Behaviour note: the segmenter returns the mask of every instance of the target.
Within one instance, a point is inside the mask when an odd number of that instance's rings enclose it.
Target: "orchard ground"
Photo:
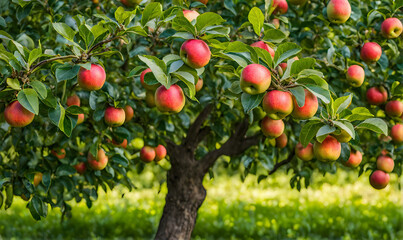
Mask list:
[[[339,172],[335,175],[328,174],[324,177],[318,174],[314,177],[314,181],[310,187],[299,192],[289,187],[290,176],[279,173],[257,184],[255,177],[249,176],[243,184],[238,174],[213,180],[204,179],[208,195],[206,202],[201,207],[192,239],[403,239],[403,198],[401,192],[397,187],[397,178],[393,175],[390,186],[381,191],[375,190],[368,185],[368,173],[358,178],[356,173]],[[61,215],[59,209],[51,210],[47,218],[39,222],[35,222],[25,207],[26,203],[18,198],[12,208],[0,212],[0,238],[10,238],[21,239],[25,238],[46,239],[100,238],[113,239],[119,238],[132,239],[151,239],[157,230],[167,186],[163,185],[160,194],[158,181],[152,172],[148,171],[134,179],[142,179],[141,183],[137,182],[138,189],[130,193],[125,189],[118,189],[105,194],[101,190],[99,197],[91,209],[86,208],[85,202],[73,205],[73,217],[60,224]]]

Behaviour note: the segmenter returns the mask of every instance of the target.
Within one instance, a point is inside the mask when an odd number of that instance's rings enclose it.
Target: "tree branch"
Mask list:
[[[215,106],[211,103],[212,104],[207,105],[198,116],[191,126],[190,126],[188,130],[187,135],[183,142],[183,145],[193,151],[202,140],[208,133],[210,129],[211,128],[205,128],[201,129],[201,127],[207,119],[208,117],[211,113],[214,107]]]
[[[87,51],[87,55],[88,55],[97,48],[103,45],[104,44],[105,44],[114,40],[120,38],[120,36],[116,36],[111,38],[110,38],[97,43],[98,44],[96,44]]]
[[[277,171],[280,167],[289,163],[293,160],[295,153],[293,150],[290,155],[289,154],[288,158],[275,164],[274,168],[267,174],[271,175]]]
[[[32,72],[37,68],[41,66],[50,62],[58,60],[74,58],[78,58],[77,56],[73,55],[69,55],[65,56],[61,56],[57,57],[44,60],[33,66],[32,65],[28,73],[28,74]]]

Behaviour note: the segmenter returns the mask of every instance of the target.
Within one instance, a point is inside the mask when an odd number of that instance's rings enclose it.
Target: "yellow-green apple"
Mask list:
[[[380,157],[379,155],[376,162],[377,166],[377,169],[389,173],[393,171],[394,167],[394,160],[388,156],[382,155]]]
[[[120,0],[122,4],[123,4],[128,7],[132,7],[136,5],[141,3],[143,1],[141,0]]]
[[[284,133],[283,132],[280,136],[275,139],[276,143],[275,147],[276,146],[278,148],[283,148],[287,145],[288,141],[288,138],[286,134]]]
[[[158,110],[162,112],[170,112],[179,113],[183,108],[185,104],[185,97],[183,91],[180,86],[179,86],[175,84],[171,85],[169,89],[165,88],[163,85],[158,88],[155,93],[155,103],[157,107]]]
[[[263,133],[266,137],[276,138],[280,136],[284,131],[285,125],[284,127],[284,122],[281,120],[274,120],[266,116],[267,117],[264,117],[261,123],[261,129]]]
[[[64,159],[66,155],[66,153],[65,149],[53,149],[55,150],[51,150],[51,154],[58,158],[59,159]]]
[[[109,126],[115,127],[123,125],[123,124],[125,121],[125,113],[124,109],[120,108],[117,108],[110,106],[106,108],[104,116],[105,123]]]
[[[357,65],[353,65],[348,68],[346,75],[347,80],[350,85],[354,87],[359,87],[363,84],[365,77],[365,72],[363,68],[361,66]]]
[[[136,138],[132,140],[130,144],[134,149],[139,150],[142,148],[143,148],[144,144],[144,140],[140,138]]]
[[[304,88],[305,96],[305,102],[303,106],[299,107],[297,103],[296,99],[293,95],[293,106],[294,106],[293,110],[291,114],[293,118],[298,119],[304,120],[313,117],[316,113],[318,109],[318,100],[316,96],[309,91],[305,89]]]
[[[195,88],[196,92],[200,91],[202,89],[203,85],[203,79],[199,78],[195,86]]]
[[[106,77],[105,71],[102,66],[95,64],[91,64],[91,66],[90,70],[84,69],[86,68],[81,67],[78,73],[77,80],[79,85],[82,89],[90,91],[97,90],[101,89],[105,83]]]
[[[265,50],[268,51],[272,58],[274,58],[275,52],[270,46],[263,41],[260,41],[256,42],[250,45],[253,47],[257,47]]]
[[[148,72],[149,74],[153,75],[152,70],[149,68],[145,70],[141,73],[140,78],[141,85],[145,88],[144,89],[152,91],[154,91],[162,84],[157,83],[152,85],[148,85],[145,81],[145,77]]]
[[[399,143],[403,142],[403,124],[398,124],[394,125],[391,129],[391,136],[393,141],[397,143]]]
[[[193,22],[191,21],[196,20],[199,15],[199,13],[195,11],[191,10],[183,10],[183,14],[186,19],[190,22]]]
[[[398,117],[402,116],[403,112],[403,104],[402,102],[397,100],[393,100],[388,102],[385,107],[385,112],[391,117]]]
[[[76,95],[75,94],[73,95],[69,97],[68,97],[66,102],[67,106],[80,106],[80,98]]]
[[[15,101],[11,103],[5,108],[4,115],[6,122],[13,127],[24,127],[30,124],[33,120],[35,115],[23,107],[18,101]]]
[[[383,87],[373,87],[369,89],[368,88],[366,95],[368,103],[372,105],[378,105],[382,104],[386,102],[388,97],[388,94],[385,88]]]
[[[41,172],[37,172],[34,176],[34,180],[33,182],[35,187],[37,187],[40,183],[42,181],[43,175]]]
[[[147,106],[151,108],[156,106],[155,103],[155,91],[146,91],[145,100],[145,101],[147,105]]]
[[[240,85],[243,92],[253,95],[264,93],[269,87],[271,83],[271,74],[269,70],[264,66],[259,64],[250,64],[243,69],[241,74]]]
[[[327,6],[327,16],[330,21],[330,22],[339,24],[344,23],[348,20],[351,14],[351,7],[348,1],[349,0],[330,0]]]
[[[326,162],[335,161],[340,157],[341,151],[341,145],[337,140],[337,139],[329,135],[323,140],[322,144],[321,142],[315,141],[314,146],[314,154],[316,158],[317,159],[323,162]]]
[[[112,140],[112,144],[119,147],[126,148],[128,143],[127,139],[125,139],[121,142],[120,143],[118,142],[114,139]]]
[[[379,190],[385,188],[388,184],[390,180],[390,178],[389,174],[384,172],[380,170],[375,170],[370,176],[370,183],[372,187]]]
[[[312,160],[314,156],[313,145],[314,144],[310,143],[305,148],[301,143],[297,143],[296,147],[295,148],[295,152],[297,157],[304,161],[308,161]]]
[[[280,25],[280,23],[279,19],[276,18],[272,20],[272,24],[274,25],[275,29],[279,29]]]
[[[84,122],[85,116],[82,112],[81,114],[78,114],[77,125],[78,125]]]
[[[211,55],[211,54],[210,50],[208,46],[204,41],[196,39],[189,39],[183,43],[180,49],[180,56],[184,63],[191,67],[196,69],[201,68],[205,66],[209,63]]]
[[[350,154],[350,156],[347,162],[344,162],[344,166],[345,165],[353,168],[359,166],[362,161],[362,153],[359,151],[351,151]]]
[[[152,162],[155,158],[156,154],[154,148],[150,146],[145,146],[141,149],[140,154],[140,158],[143,162],[147,163]]]
[[[333,134],[334,137],[341,143],[345,143],[349,142],[352,138],[350,134],[346,131],[344,129],[340,129],[340,133],[338,134]]]
[[[97,153],[97,155],[95,158],[89,151],[88,153],[87,160],[90,167],[95,170],[103,170],[106,166],[108,164],[108,160],[109,160],[105,153],[106,152],[102,149],[99,149]]]
[[[163,159],[164,159],[167,154],[167,152],[166,148],[162,145],[158,145],[155,149],[155,161],[158,162]]]
[[[288,9],[288,5],[286,0],[273,0],[273,7],[275,8],[273,12],[273,14],[277,14],[277,13],[281,14],[285,14],[286,13]]]
[[[275,119],[275,120],[282,119],[289,115],[293,110],[293,102],[292,95],[288,92],[278,90],[274,90],[267,92],[264,97],[262,104],[263,108],[270,118]]]
[[[130,105],[126,105],[124,108],[125,116],[125,122],[129,122],[133,117],[134,115],[134,111],[132,107]]]
[[[379,60],[382,54],[382,49],[380,45],[378,43],[374,42],[366,42],[361,49],[360,54],[361,59],[365,62],[372,63],[370,62],[375,62]]]
[[[305,4],[307,0],[288,0],[287,2],[292,4],[295,5],[301,5]]]
[[[75,170],[76,168],[77,173],[81,174],[82,175],[84,174],[86,170],[86,166],[84,162],[81,162],[75,165],[74,166]]]
[[[403,26],[401,21],[397,18],[388,18],[384,20],[381,26],[381,32],[383,36],[389,39],[399,37],[403,30]]]

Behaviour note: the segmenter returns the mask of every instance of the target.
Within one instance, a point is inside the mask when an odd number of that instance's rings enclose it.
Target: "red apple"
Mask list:
[[[129,122],[133,117],[134,115],[134,111],[132,107],[130,105],[126,105],[124,108],[125,116],[125,122]]]
[[[78,114],[77,125],[78,125],[84,122],[85,116],[84,114]]]
[[[269,87],[271,83],[271,74],[269,70],[265,67],[263,65],[257,64],[250,64],[244,68],[241,74],[240,85],[243,92],[253,95],[259,94],[265,92]]]
[[[402,22],[397,18],[388,18],[382,23],[381,28],[381,32],[383,36],[390,39],[399,37],[402,32],[403,28]]]
[[[358,166],[359,166],[362,161],[362,153],[359,151],[354,151],[356,152],[351,151],[350,154],[350,156],[347,162],[344,163],[346,166],[354,168]]]
[[[195,86],[195,88],[196,92],[200,91],[202,89],[203,85],[203,79],[199,78]]]
[[[141,73],[140,77],[140,81],[143,87],[147,90],[153,91],[157,89],[161,84],[157,83],[158,84],[149,85],[146,83],[144,79],[145,79],[145,75],[148,73],[153,74],[150,72],[152,72],[150,68],[149,68],[145,70]]]
[[[171,85],[169,89],[166,89],[163,85],[158,88],[155,93],[155,103],[157,107],[158,110],[162,112],[170,112],[179,113],[183,108],[185,104],[185,97],[183,91],[180,86],[179,86],[175,84]]]
[[[386,104],[385,108],[385,112],[391,117],[398,117],[402,116],[403,112],[403,103],[401,101],[395,100],[394,101],[390,101]]]
[[[278,148],[282,148],[286,147],[286,146],[288,142],[288,138],[286,134],[284,133],[283,132],[280,136],[275,139],[276,143],[275,147],[276,146]]]
[[[317,141],[314,144],[314,154],[317,159],[323,162],[326,162],[335,161],[340,157],[341,151],[341,145],[337,140],[337,139],[329,135],[324,139],[325,140],[321,143]]]
[[[57,149],[55,150],[51,150],[51,154],[58,158],[59,159],[64,159],[66,155],[66,153],[65,149]]]
[[[67,106],[71,106],[75,105],[76,106],[80,106],[80,98],[76,95],[75,94],[67,98],[66,104]]]
[[[372,187],[379,190],[385,188],[388,184],[390,180],[390,178],[389,174],[384,172],[380,170],[375,170],[370,176],[370,183]]]
[[[142,148],[140,152],[140,158],[143,162],[147,163],[151,162],[155,159],[156,155],[154,148],[149,146],[146,146]]]
[[[299,142],[296,146],[295,151],[297,157],[304,161],[308,161],[312,160],[314,156],[313,145],[314,144],[310,143],[305,147],[300,143]]]
[[[271,57],[274,58],[275,52],[270,46],[263,41],[260,41],[256,42],[250,45],[253,47],[257,47],[265,50],[270,53]],[[274,19],[277,20],[279,19]]]
[[[81,162],[75,165],[74,166],[74,167],[78,173],[82,175],[84,174],[86,170],[86,166],[84,162]]]
[[[155,155],[156,153],[155,160],[157,162],[161,160],[164,159],[167,154],[167,150],[166,149],[163,145],[158,145],[155,149]]]
[[[91,68],[90,70],[84,69],[86,68],[81,67],[78,73],[77,79],[79,86],[85,90],[91,91],[94,90],[98,90],[102,88],[105,82],[106,78],[105,70],[100,65],[92,64],[91,63]]]
[[[211,54],[210,50],[208,46],[204,41],[196,39],[192,39],[185,41],[182,45],[180,51],[180,55],[184,63],[191,67],[196,69],[201,68],[207,65],[208,64],[210,60]]]
[[[377,62],[380,58],[382,54],[382,50],[381,46],[377,43],[373,42],[368,42],[364,44],[361,50],[360,55],[361,59],[365,62],[371,63],[372,62]]]
[[[275,9],[274,8],[273,14],[278,14],[276,13],[283,14],[287,13],[288,7],[287,1],[285,0],[273,0],[273,5],[272,5]]]
[[[108,163],[108,158],[106,155],[104,150],[103,149],[99,149],[96,157],[94,157],[89,151],[88,153],[87,160],[90,167],[95,170],[103,170],[106,166]]]
[[[18,101],[15,101],[11,103],[5,108],[4,115],[6,122],[13,127],[24,127],[30,124],[33,120],[35,115],[23,107]]]
[[[293,110],[291,114],[293,118],[303,120],[311,118],[315,115],[318,109],[318,100],[316,96],[309,91],[305,89],[304,88],[305,94],[305,102],[303,106],[299,107],[297,103],[296,99],[293,95],[293,106],[294,106]]]
[[[391,129],[391,136],[393,141],[397,143],[399,143],[403,142],[403,124],[398,124],[394,125]]]
[[[360,66],[356,65],[353,65],[348,68],[346,75],[347,80],[350,85],[354,87],[359,87],[363,84],[365,77],[365,73],[364,69]]]
[[[385,88],[381,87],[373,87],[369,89],[368,90],[366,94],[366,95],[368,103],[372,105],[378,105],[382,104],[386,102],[388,97],[388,94]]]
[[[330,22],[339,24],[344,23],[348,20],[351,14],[351,7],[348,1],[349,0],[330,0],[327,6],[327,16]]]
[[[394,160],[388,156],[382,155],[380,157],[379,155],[376,162],[377,166],[377,169],[380,170],[385,171],[383,172],[389,173],[393,171],[394,167]]]
[[[128,143],[127,139],[125,139],[121,142],[120,143],[116,141],[115,140],[114,138],[112,141],[112,144],[119,147],[126,148]]]
[[[284,122],[281,120],[274,120],[266,116],[267,117],[264,117],[261,123],[261,127],[263,134],[267,137],[276,138],[280,136],[284,131],[285,125],[284,127]]]
[[[192,21],[197,19],[197,18],[200,14],[198,12],[191,10],[183,10],[183,14],[186,19],[190,22],[192,22]]]
[[[117,127],[123,125],[123,124],[125,121],[125,113],[124,109],[120,108],[117,108],[110,106],[106,108],[104,118],[105,122],[108,126]]]
[[[288,92],[281,91],[277,90],[273,90],[268,92],[267,92],[263,99],[263,100],[262,104],[263,108],[270,118],[275,119],[275,120],[282,119],[289,115],[293,110],[293,102],[292,95]]]
[[[277,19],[273,19],[272,22],[273,26],[274,24],[275,29],[279,29],[280,25],[280,23],[279,19],[275,18]],[[273,56],[272,56],[273,58],[275,57]]]

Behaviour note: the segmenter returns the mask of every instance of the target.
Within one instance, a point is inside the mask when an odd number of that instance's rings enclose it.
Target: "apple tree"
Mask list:
[[[126,174],[130,171],[142,172],[146,163],[165,169],[168,192],[156,239],[189,239],[195,224],[198,210],[207,196],[202,180],[207,176],[214,177],[213,165],[220,159],[226,168],[241,169],[243,179],[251,174],[263,181],[281,168],[293,174],[289,184],[298,190],[309,186],[313,172],[334,173],[339,170],[356,171],[358,175],[371,171],[369,182],[376,190],[388,186],[390,174],[401,175],[403,152],[403,93],[402,22],[402,0],[361,1],[355,0],[276,0],[272,1],[210,0],[157,0],[85,1],[63,0],[13,0],[0,2],[0,76],[0,207],[9,208],[16,195],[27,201],[27,207],[36,221],[47,216],[48,207],[59,208],[67,218],[71,213],[70,201],[85,201],[89,208],[96,199],[99,188],[107,191],[119,185],[134,191],[133,179]]]

